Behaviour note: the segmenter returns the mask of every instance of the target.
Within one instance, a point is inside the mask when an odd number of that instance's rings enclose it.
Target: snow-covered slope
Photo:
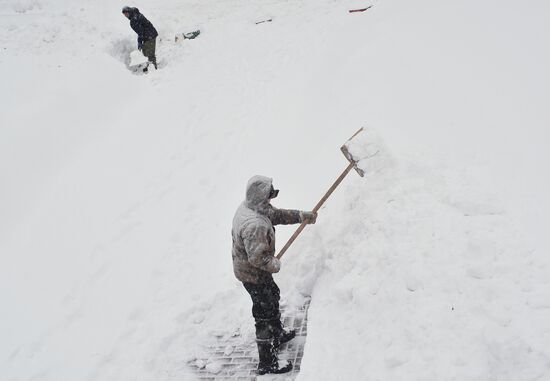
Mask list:
[[[384,172],[361,178],[352,173],[320,213],[317,226],[309,227],[286,255],[278,281],[289,309],[312,294],[306,349],[299,380],[469,379],[528,380],[550,378],[550,301],[547,224],[549,201],[548,141],[550,67],[548,2],[397,0],[381,0],[365,13],[347,13],[369,2],[320,0],[286,1],[143,0],[137,5],[161,33],[158,52],[162,69],[143,77],[130,74],[125,65],[136,39],[120,12],[121,2],[81,0],[10,0],[0,3],[0,67],[3,77],[0,93],[0,313],[0,375],[6,380],[155,380],[188,379],[186,363],[201,353],[201,344],[215,333],[239,330],[253,340],[249,301],[231,271],[229,226],[250,175],[270,175],[281,190],[276,206],[310,209],[347,163],[338,148],[359,126],[372,125],[384,139],[391,155]],[[174,43],[174,34],[200,28],[203,32],[197,40]],[[280,246],[293,230],[280,227],[277,234]],[[272,17],[273,23],[254,24]]]

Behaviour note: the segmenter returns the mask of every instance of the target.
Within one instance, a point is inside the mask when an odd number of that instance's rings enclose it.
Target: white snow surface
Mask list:
[[[148,61],[147,57],[144,56],[141,51],[137,50],[135,50],[130,53],[130,61],[129,65],[130,67],[135,66],[146,64]]]
[[[281,190],[276,207],[310,209],[348,163],[338,149],[360,126],[372,125],[388,147],[385,170],[360,179],[353,171],[320,212],[317,225],[309,226],[286,254],[277,280],[289,311],[311,295],[307,343],[299,380],[550,380],[550,281],[548,228],[550,88],[550,3],[542,0],[517,1],[385,0],[374,1],[286,0],[143,0],[135,4],[159,29],[158,53],[160,70],[137,76],[126,68],[137,39],[120,12],[123,2],[102,0],[4,0],[0,2],[0,296],[0,379],[9,381],[110,380],[193,380],[186,363],[202,358],[203,345],[215,335],[243,334],[245,340],[254,340],[249,297],[232,275],[230,225],[249,176],[268,175]],[[198,39],[174,43],[175,33],[202,29]],[[279,248],[293,231],[292,226],[277,229]],[[375,4],[363,14],[347,11]],[[254,24],[272,17],[273,23]]]

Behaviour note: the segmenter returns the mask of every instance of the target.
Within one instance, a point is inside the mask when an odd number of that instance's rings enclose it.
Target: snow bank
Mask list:
[[[522,245],[514,225],[496,208],[489,204],[475,210],[465,210],[452,201],[452,197],[482,199],[484,195],[468,187],[467,183],[450,179],[440,168],[426,167],[417,159],[414,165],[402,162],[399,170],[385,176],[357,179],[345,190],[350,199],[341,205],[328,207],[326,212],[333,220],[319,224],[313,245],[304,244],[299,255],[287,266],[304,268],[313,261],[322,262],[314,267],[322,269],[313,289],[313,303],[310,309],[309,333],[303,365],[302,379],[370,379],[407,379],[412,375],[417,379],[534,379],[548,373],[546,362],[548,337],[539,334],[549,311],[528,306],[530,293],[539,287],[532,277],[542,280],[545,272],[536,266],[530,248]],[[538,322],[532,326],[525,323],[528,316]]]
[[[203,344],[213,337],[240,334],[245,341],[254,339],[249,299],[231,273],[229,225],[251,173],[272,176],[281,192],[276,206],[310,209],[347,164],[338,147],[361,125],[373,125],[387,146],[384,169],[362,179],[353,172],[320,212],[317,225],[308,227],[287,253],[277,280],[290,310],[312,294],[307,343],[300,380],[377,379],[544,379],[549,377],[548,240],[545,221],[549,212],[547,164],[549,63],[547,2],[535,1],[523,6],[511,1],[472,2],[383,0],[366,12],[349,14],[347,10],[364,6],[356,1],[245,1],[149,0],[138,6],[160,31],[158,55],[162,69],[139,77],[126,70],[136,40],[116,1],[2,2],[0,10],[0,67],[5,74],[0,97],[0,210],[0,295],[4,323],[0,329],[0,373],[6,380],[187,380],[187,362],[200,357]],[[173,35],[201,28],[198,39],[175,44]],[[279,247],[294,230],[282,226],[277,232]],[[255,24],[271,17],[274,22]]]

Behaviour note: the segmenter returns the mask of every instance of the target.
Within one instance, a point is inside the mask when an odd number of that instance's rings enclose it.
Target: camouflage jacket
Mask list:
[[[272,184],[272,179],[261,176],[255,176],[248,182],[245,200],[236,211],[233,221],[232,235],[233,243],[232,249],[233,267],[235,275],[241,282],[259,284],[271,278],[271,274],[280,271],[280,261],[274,257],[275,251],[275,234],[274,225],[281,224],[295,224],[301,222],[301,213],[297,210],[291,210],[277,209],[270,204],[269,195]]]

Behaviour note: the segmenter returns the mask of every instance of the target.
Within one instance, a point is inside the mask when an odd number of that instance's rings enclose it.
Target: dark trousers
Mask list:
[[[282,330],[282,325],[280,319],[279,303],[280,297],[280,290],[272,278],[260,284],[243,283],[244,287],[250,295],[253,303],[252,312],[256,324],[256,336],[258,340],[270,340],[279,335]]]
[[[142,49],[143,55],[147,57],[149,62],[153,63],[154,67],[157,68],[156,55],[156,38],[153,39],[144,41]]]

